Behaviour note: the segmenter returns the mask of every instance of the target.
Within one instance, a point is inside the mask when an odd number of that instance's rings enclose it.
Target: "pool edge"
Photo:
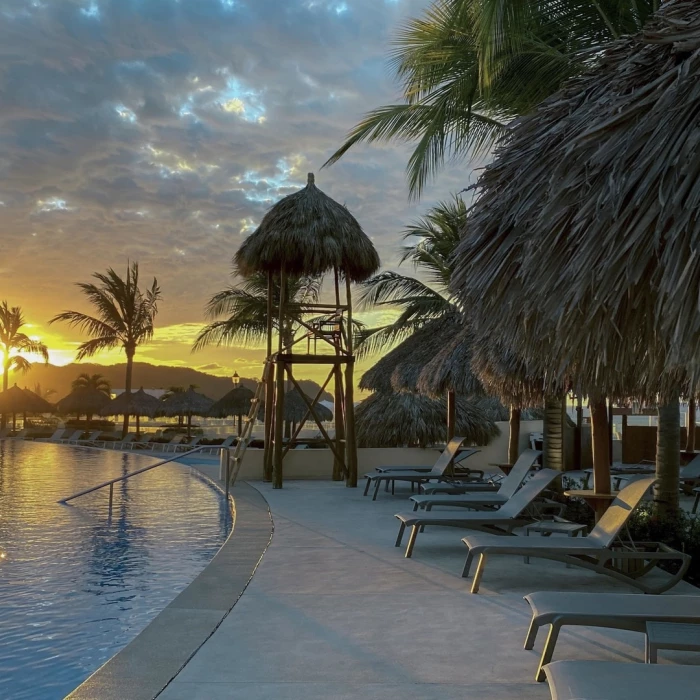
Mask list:
[[[273,524],[269,507],[261,493],[245,482],[238,482],[232,493],[234,524],[229,537],[202,572],[127,645],[104,664],[67,696],[67,700],[123,700],[126,696],[131,700],[150,700],[158,696],[216,630],[238,601],[252,578],[272,538]],[[204,476],[221,486],[212,469],[194,466]]]

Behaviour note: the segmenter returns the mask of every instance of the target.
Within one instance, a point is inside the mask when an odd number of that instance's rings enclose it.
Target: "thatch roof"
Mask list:
[[[295,387],[284,394],[284,420],[297,423],[303,419],[307,412],[307,407]],[[322,422],[333,420],[333,412],[328,408],[319,402],[314,406],[314,410]],[[258,415],[259,420],[264,420],[264,402],[261,403]],[[305,394],[309,402],[314,399]],[[308,420],[313,421],[313,417],[309,415]]]
[[[80,388],[73,391],[56,403],[56,407],[59,412],[65,414],[99,414],[101,410],[106,404],[110,402],[110,397],[104,393],[92,388]]]
[[[167,399],[160,401],[159,415],[170,416],[195,415],[202,416],[206,416],[214,403],[212,399],[189,388],[187,391],[173,393]]]
[[[16,384],[0,394],[0,413],[47,413],[53,411],[53,406],[48,402],[30,390],[19,388]]]
[[[446,441],[447,408],[445,399],[434,399],[420,394],[409,392],[383,393],[379,391],[361,402],[355,411],[357,442],[359,447],[399,447],[407,445],[426,446]],[[498,428],[475,404],[459,398],[457,402],[456,434],[466,438],[467,443],[485,445],[500,433]]]
[[[545,381],[559,383],[566,374],[576,377],[587,392],[599,388],[612,394],[650,395],[662,390],[677,394],[686,367],[696,388],[700,382],[700,316],[697,305],[700,271],[695,252],[700,248],[700,180],[698,169],[700,159],[700,2],[669,0],[640,34],[612,42],[599,56],[589,74],[571,80],[531,114],[519,119],[478,182],[479,197],[471,212],[469,226],[457,252],[452,289],[474,313],[479,333],[496,336],[527,359],[551,370]]]
[[[224,418],[230,416],[240,416],[249,414],[251,405],[251,401],[254,396],[254,392],[241,384],[230,391],[224,396],[213,404],[208,413],[209,417]]]
[[[441,318],[431,320],[381,358],[362,376],[359,385],[363,390],[388,392],[404,390],[415,391],[418,386],[419,378],[427,365],[456,337],[462,332],[462,320],[460,314],[454,313]],[[481,385],[467,366],[461,370],[460,385],[453,388],[458,392],[467,396],[481,391]]]
[[[472,369],[471,363],[473,350],[471,332],[467,326],[463,325],[450,333],[447,338],[437,338],[437,350],[423,367],[416,381],[416,388],[422,393],[438,397],[449,391],[454,391],[461,396],[472,396],[484,393],[484,386]]]
[[[130,394],[123,392],[113,399],[101,409],[100,415],[107,416],[126,415],[124,414],[152,417],[158,414],[162,406],[162,402],[158,399],[148,394],[141,387],[139,390]]]
[[[379,269],[380,261],[374,246],[350,212],[316,187],[313,174],[309,172],[307,185],[301,190],[282,199],[271,207],[256,230],[246,239],[236,254],[235,262],[242,274],[249,275],[258,272],[279,272],[283,267],[288,274],[318,276],[337,268],[342,275],[355,282],[365,280]]]

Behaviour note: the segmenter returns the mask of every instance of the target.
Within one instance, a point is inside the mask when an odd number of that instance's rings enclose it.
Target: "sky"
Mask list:
[[[408,17],[421,15],[427,0],[0,0],[0,298],[23,308],[30,325],[28,332],[48,344],[53,364],[72,362],[81,334],[63,325],[48,326],[48,320],[62,309],[90,310],[74,283],[89,281],[91,274],[111,267],[125,272],[128,260],[138,261],[144,283],[156,275],[163,292],[154,341],[137,352],[137,361],[187,366],[222,375],[258,376],[262,348],[221,348],[190,354],[191,343],[204,322],[203,308],[210,296],[231,283],[231,257],[273,202],[305,185],[307,172],[316,172],[316,185],[351,210],[375,244],[385,269],[397,269],[403,228],[435,202],[472,184],[475,175],[469,163],[450,164],[416,204],[409,202],[405,168],[410,150],[406,144],[376,144],[354,148],[336,166],[319,169],[367,110],[400,100],[400,87],[393,78],[388,62],[392,37]],[[124,360],[117,350],[94,358],[106,365]],[[372,325],[386,316],[373,311],[362,318]]]

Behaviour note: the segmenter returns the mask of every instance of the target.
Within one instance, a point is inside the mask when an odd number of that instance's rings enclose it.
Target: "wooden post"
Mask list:
[[[564,471],[564,405],[565,397],[560,395],[554,396],[545,396],[545,409],[543,438],[544,442],[543,451],[543,467]]]
[[[614,422],[613,402],[611,398],[609,401],[609,416],[608,420],[609,436],[609,462],[612,466],[614,460],[613,451]]]
[[[582,466],[582,437],[583,415],[582,398],[579,392],[576,398],[576,424],[574,444],[574,470],[581,470]]]
[[[687,426],[687,436],[685,450],[692,453],[695,449],[696,416],[696,403],[694,398],[691,398],[688,403]]]
[[[609,437],[608,417],[605,398],[595,400],[590,402],[593,460],[594,492],[600,494],[609,494],[611,489],[610,482]]]
[[[237,436],[240,437],[242,433],[242,415],[239,413],[237,417],[238,418],[237,425]]]
[[[509,416],[509,432],[508,455],[507,461],[510,465],[514,465],[518,458],[519,454],[520,429],[521,415],[521,409],[511,404]]]
[[[345,434],[346,456],[346,467],[348,471],[346,482],[346,487],[357,487],[358,476],[357,471],[357,450],[354,417],[354,386],[353,327],[350,279],[346,276],[347,320],[347,343],[348,361],[346,366],[345,397]]]
[[[449,390],[447,394],[447,443],[455,436],[456,416],[456,395],[453,390]]]
[[[264,422],[264,449],[263,480],[267,482],[272,481],[273,447],[273,412],[275,388],[274,383],[274,365],[270,363],[266,367],[265,375],[266,390]],[[272,273],[268,271],[267,302],[267,362],[271,360],[272,353],[273,315],[273,278]]]
[[[334,414],[336,451],[337,455],[343,454],[344,450],[345,428],[345,424],[343,402],[343,379],[340,364],[337,364],[334,369]],[[333,465],[332,480],[339,481],[343,479],[343,465],[337,456],[335,456]],[[340,297],[339,276],[337,266],[334,269],[334,278],[336,307],[340,308]],[[336,347],[335,352],[336,357],[340,357],[340,348]],[[342,343],[342,326],[341,333],[336,342]]]
[[[283,458],[284,454],[283,447],[285,378],[285,366],[278,358],[276,366],[276,385],[274,435],[273,487],[278,489],[283,487]],[[286,274],[283,266],[280,276],[280,291],[279,314],[278,320],[279,326],[278,355],[282,353],[283,345],[284,309],[286,301]]]

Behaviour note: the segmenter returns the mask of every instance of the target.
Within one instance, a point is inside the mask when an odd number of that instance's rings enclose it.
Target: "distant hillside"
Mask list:
[[[33,389],[37,383],[44,389],[54,389],[57,393],[51,400],[56,400],[70,393],[72,381],[81,373],[93,374],[98,373],[104,375],[114,389],[124,389],[125,364],[104,366],[97,364],[87,363],[58,366],[35,363],[27,374],[11,376],[11,381],[16,382],[18,386]],[[135,362],[133,370],[133,386],[134,390],[142,386],[148,389],[167,388],[171,386],[180,386],[187,387],[191,384],[197,385],[197,391],[217,400],[233,388],[231,378],[215,376],[186,367],[160,366]],[[309,380],[298,380],[306,394],[313,396],[318,392],[319,384]],[[241,378],[241,384],[254,390],[258,379],[248,378]],[[332,401],[333,397],[326,391],[322,398]]]

